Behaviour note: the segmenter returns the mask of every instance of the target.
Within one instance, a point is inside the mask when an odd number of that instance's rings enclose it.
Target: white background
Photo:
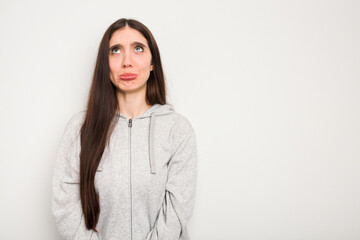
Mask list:
[[[72,115],[84,109],[100,40],[107,27],[121,17],[134,18],[148,26],[158,42],[167,79],[169,103],[190,120],[197,134],[199,163],[198,188],[194,213],[188,227],[193,240],[293,240],[297,239],[348,240],[360,238],[360,1],[174,1],[24,1],[0,1],[0,8],[0,239],[34,239],[39,240],[60,239],[50,210],[51,182],[54,161],[66,123]]]

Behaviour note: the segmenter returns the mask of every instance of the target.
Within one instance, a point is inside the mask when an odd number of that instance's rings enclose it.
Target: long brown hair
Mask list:
[[[153,68],[147,82],[146,97],[146,101],[148,105],[159,104],[166,104],[166,94],[165,81],[158,46],[152,34],[148,28],[140,22],[133,19],[128,19],[122,18],[111,24],[104,34],[100,44],[88,99],[86,115],[81,130],[80,174],[80,193],[82,208],[87,229],[92,229],[97,232],[96,227],[99,218],[100,210],[100,206],[99,197],[94,184],[95,175],[105,148],[108,143],[116,121],[114,119],[118,104],[116,93],[116,88],[112,83],[110,79],[109,58],[109,42],[112,35],[118,29],[128,26],[139,31],[147,40],[151,52]]]

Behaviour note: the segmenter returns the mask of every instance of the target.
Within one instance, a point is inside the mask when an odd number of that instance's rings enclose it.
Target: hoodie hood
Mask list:
[[[148,145],[149,152],[149,157],[150,171],[152,174],[156,174],[156,163],[154,153],[154,130],[156,122],[156,116],[164,115],[173,113],[175,112],[175,108],[170,104],[154,104],[154,105],[141,115],[134,117],[134,119],[138,119],[150,117],[149,126],[149,135],[148,133],[149,142],[148,140],[149,146]],[[119,113],[121,112],[116,111],[116,116],[126,119],[127,122],[129,122],[129,118],[123,114]]]

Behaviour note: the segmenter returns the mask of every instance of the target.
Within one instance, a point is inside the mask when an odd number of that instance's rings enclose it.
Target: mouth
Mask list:
[[[125,74],[121,74],[120,77],[119,75],[120,79],[125,80],[132,80],[136,78],[137,78],[137,74],[129,73],[123,73]]]

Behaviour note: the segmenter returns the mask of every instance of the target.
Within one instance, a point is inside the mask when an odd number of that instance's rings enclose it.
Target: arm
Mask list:
[[[54,168],[52,186],[52,212],[56,222],[57,227],[62,237],[68,240],[75,240],[73,239],[82,240],[97,240],[97,234],[92,230],[88,230],[85,225],[79,192],[80,188],[79,181],[79,154],[80,144],[78,124],[75,122],[79,119],[72,118],[67,125],[61,143],[57,156]]]
[[[174,129],[173,141],[175,146],[173,154],[169,162],[168,175],[164,200],[156,221],[154,226],[147,236],[146,240],[188,240],[189,238],[186,226],[192,215],[195,199],[197,171],[197,155],[196,138],[195,133],[190,123],[186,120],[178,123]]]

